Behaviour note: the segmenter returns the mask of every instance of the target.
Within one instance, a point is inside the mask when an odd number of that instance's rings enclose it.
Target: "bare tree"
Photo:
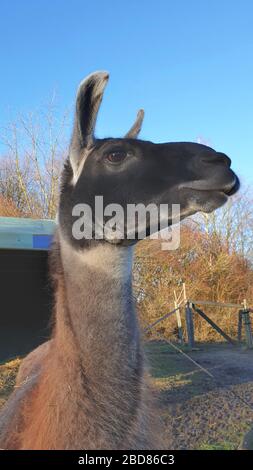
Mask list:
[[[192,218],[193,222],[198,226],[200,230],[204,232],[214,239],[220,240],[229,253],[235,252],[251,260],[253,255],[252,249],[253,245],[253,194],[251,189],[249,186],[244,188],[226,203],[223,207],[211,214],[198,214],[198,216]]]
[[[65,113],[62,117],[58,119],[56,110],[53,101],[47,108],[35,113],[20,116],[6,127],[0,131],[0,139],[4,143],[6,150],[5,154],[0,157],[0,195],[6,199],[11,200],[15,206],[23,216],[39,218],[54,218],[57,204],[59,175],[62,163],[66,154],[66,126],[68,123],[68,113]]]

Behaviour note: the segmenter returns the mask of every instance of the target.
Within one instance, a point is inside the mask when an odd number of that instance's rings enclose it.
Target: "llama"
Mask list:
[[[171,143],[157,144],[137,139],[143,119],[143,110],[139,111],[136,121],[124,138],[97,139],[94,135],[95,121],[109,75],[104,72],[96,72],[89,76],[81,83],[77,94],[74,127],[68,157],[62,174],[58,216],[58,225],[50,258],[50,270],[55,290],[54,327],[51,339],[29,354],[20,367],[15,389],[1,412],[0,421],[0,447],[6,449],[154,449],[164,446],[159,439],[159,425],[156,421],[156,413],[146,371],[132,292],[131,280],[133,245],[138,241],[137,236],[131,239],[127,237],[127,223],[123,228],[124,238],[85,238],[73,237],[73,221],[79,220],[72,215],[73,208],[82,203],[87,203],[93,210],[95,195],[103,195],[105,205],[118,202],[123,208],[132,203],[181,204],[181,219],[198,211],[210,212],[220,206],[238,189],[239,181],[230,168],[230,161],[227,156],[201,144],[193,143]],[[151,234],[153,229],[150,223],[146,234]],[[166,224],[171,225],[171,214]]]
[[[240,443],[239,450],[253,450],[253,428],[251,428],[243,437]]]

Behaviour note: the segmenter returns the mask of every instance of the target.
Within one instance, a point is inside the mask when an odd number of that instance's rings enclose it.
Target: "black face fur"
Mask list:
[[[127,204],[135,204],[142,203],[146,206],[151,203],[162,204],[181,204],[181,219],[198,211],[210,212],[224,204],[230,195],[234,194],[239,187],[239,180],[230,168],[231,161],[227,156],[201,144],[193,143],[171,143],[157,144],[136,139],[141,127],[143,112],[139,112],[135,123],[125,138],[119,138],[95,139],[93,134],[98,110],[101,101],[104,88],[109,76],[105,73],[98,72],[88,77],[79,87],[77,98],[75,123],[70,150],[70,155],[63,172],[59,211],[59,222],[62,231],[69,241],[77,247],[87,246],[87,240],[75,240],[72,235],[72,226],[75,219],[72,215],[72,208],[78,204],[87,204],[94,210],[95,196],[103,196],[104,206],[117,203],[126,209]],[[126,241],[127,236],[126,227],[124,233],[125,240],[118,240],[119,243],[128,244],[133,241]],[[172,222],[169,217],[168,226]]]

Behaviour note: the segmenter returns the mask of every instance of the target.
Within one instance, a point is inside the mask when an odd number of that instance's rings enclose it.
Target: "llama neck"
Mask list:
[[[43,365],[42,379],[34,396],[33,413],[38,420],[31,419],[24,435],[24,448],[41,449],[88,449],[147,448],[147,433],[144,424],[147,417],[147,411],[145,407],[147,392],[143,371],[143,361],[139,338],[139,331],[132,300],[131,281],[131,250],[105,244],[79,252],[76,251],[60,238],[52,255],[51,262],[57,264],[53,270],[57,282],[56,303],[56,323],[50,351]]]
[[[62,348],[71,334],[75,343],[76,353],[85,373],[86,378],[94,384],[99,381],[99,387],[105,390],[108,385],[119,381],[123,387],[134,376],[140,374],[141,360],[139,341],[139,331],[132,296],[132,249],[108,244],[99,244],[86,250],[78,252],[68,245],[65,241],[61,240],[60,246],[65,285],[65,301],[67,305],[68,318],[62,316],[60,311],[57,315],[56,338],[60,339],[63,332]]]

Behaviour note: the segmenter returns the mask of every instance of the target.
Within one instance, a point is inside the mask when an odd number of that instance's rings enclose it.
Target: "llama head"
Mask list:
[[[83,218],[83,225],[92,224],[92,239],[94,239],[94,227],[97,222],[96,216],[95,199],[103,196],[103,207],[118,204],[124,211],[123,234],[121,238],[114,237],[113,243],[128,244],[136,240],[137,236],[131,237],[131,241],[127,240],[129,232],[126,214],[128,205],[143,204],[146,208],[149,204],[166,205],[170,208],[174,204],[180,204],[180,219],[199,211],[210,212],[224,204],[230,195],[234,194],[239,186],[239,180],[230,167],[231,161],[226,155],[202,144],[182,142],[157,144],[137,139],[142,123],[144,112],[140,109],[135,122],[124,138],[112,138],[98,139],[93,135],[98,111],[109,75],[105,72],[97,72],[87,77],[80,85],[77,94],[75,119],[68,159],[63,170],[59,210],[59,222],[62,233],[69,242],[78,248],[87,245],[87,236],[73,237],[73,224],[81,214],[73,208],[91,207],[92,219],[86,220],[87,214]],[[147,223],[146,232],[148,236],[154,230],[147,213]],[[109,217],[104,214],[98,221],[102,229]],[[168,211],[167,225],[171,225],[171,213]],[[113,241],[104,234],[103,241]]]

